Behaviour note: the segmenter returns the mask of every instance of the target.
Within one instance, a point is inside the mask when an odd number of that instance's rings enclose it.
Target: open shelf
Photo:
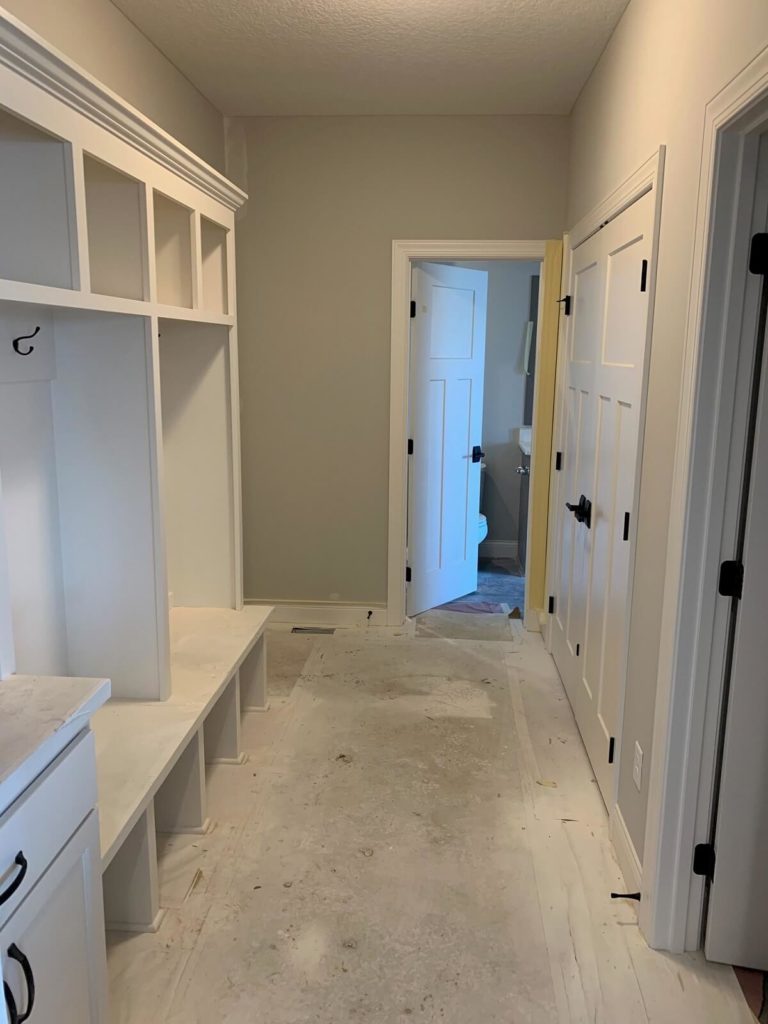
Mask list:
[[[159,320],[159,336],[163,455],[163,491],[165,507],[169,588],[174,606],[232,608],[235,603],[234,561],[235,557],[232,422],[228,327],[164,319]]]
[[[201,221],[201,243],[203,288],[202,309],[225,314],[229,312],[228,301],[227,230],[202,216]]]
[[[0,250],[0,278],[62,288],[72,288],[75,283],[73,267],[76,248],[72,193],[72,153],[69,145],[0,109],[0,236],[3,240]]]
[[[156,265],[157,301],[162,304],[189,308],[193,307],[192,211],[158,192],[154,192],[154,228]]]
[[[148,454],[152,445],[152,415],[147,360],[149,321],[145,318],[0,304],[0,330],[5,337],[40,329],[31,342],[35,351],[26,358],[7,353],[0,361],[0,482],[3,502],[2,543],[10,602],[10,625],[17,672],[28,674],[94,676],[112,678],[114,695],[147,699],[163,695],[170,684],[157,622],[165,617],[163,588],[158,587],[155,562],[156,539],[155,490]]]
[[[146,299],[146,271],[145,190],[141,183],[86,154],[84,158],[84,169],[91,291],[100,294],[137,300]]]

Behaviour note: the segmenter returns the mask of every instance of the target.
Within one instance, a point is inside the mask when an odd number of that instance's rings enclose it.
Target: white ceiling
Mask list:
[[[112,0],[222,112],[232,115],[416,114],[567,114],[629,0]]]

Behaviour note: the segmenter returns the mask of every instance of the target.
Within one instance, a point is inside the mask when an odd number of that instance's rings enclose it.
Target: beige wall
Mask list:
[[[378,603],[386,600],[391,243],[394,238],[487,238],[544,239],[560,235],[564,227],[567,121],[561,118],[451,117],[244,118],[231,125],[237,165],[243,167],[240,133],[245,133],[250,202],[238,226],[238,267],[245,518],[245,585],[248,598]]]
[[[108,0],[0,0],[3,7],[102,82],[215,167],[222,169],[224,161],[223,120],[221,115],[144,35]]]
[[[623,737],[624,754],[620,772],[619,805],[638,853],[642,857],[646,817],[648,770],[652,733],[671,474],[681,378],[681,357],[690,284],[693,234],[706,103],[768,43],[768,4],[763,0],[632,0],[608,47],[580,97],[573,116],[568,222],[571,226],[663,144],[667,145],[656,303],[638,525],[637,564],[629,654],[629,675]],[[632,782],[632,753],[636,740],[643,748],[645,770],[641,793]]]

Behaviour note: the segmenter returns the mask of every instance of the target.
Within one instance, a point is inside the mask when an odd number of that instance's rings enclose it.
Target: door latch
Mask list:
[[[577,504],[573,504],[566,502],[566,508],[575,515],[574,516],[578,522],[586,524],[587,528],[591,529],[591,520],[592,502],[582,493]]]

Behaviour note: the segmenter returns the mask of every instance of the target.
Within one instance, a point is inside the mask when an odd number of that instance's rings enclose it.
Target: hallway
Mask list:
[[[508,641],[454,640],[402,631],[340,631],[328,638],[270,631],[271,711],[244,719],[245,765],[219,765],[213,771],[210,815],[216,826],[205,836],[164,837],[161,864],[162,903],[169,909],[157,935],[110,935],[112,1024],[209,1024],[282,1024],[419,1021],[452,1024],[674,1024],[747,1024],[750,1018],[731,970],[707,964],[697,955],[676,958],[649,951],[639,934],[631,904],[609,901],[608,892],[623,885],[610,848],[606,815],[560,682],[539,638],[514,625]]]

